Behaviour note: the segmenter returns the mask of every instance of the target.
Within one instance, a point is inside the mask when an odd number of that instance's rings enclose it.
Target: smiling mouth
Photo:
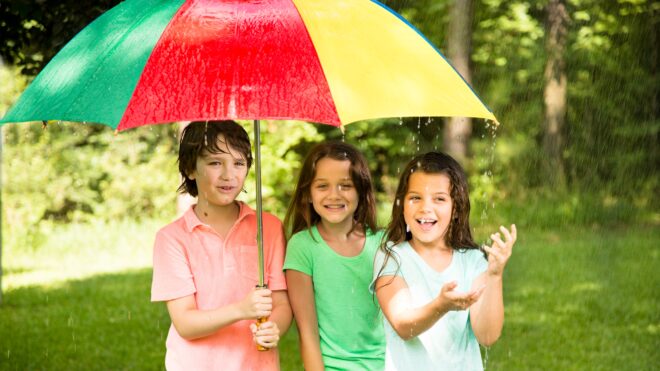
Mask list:
[[[346,207],[346,206],[342,204],[343,205],[324,205],[324,209],[325,208],[332,211],[344,210]]]
[[[438,221],[433,219],[419,218],[421,219],[416,219],[417,222],[420,226],[422,230],[427,231],[433,228],[433,227],[437,222]]]

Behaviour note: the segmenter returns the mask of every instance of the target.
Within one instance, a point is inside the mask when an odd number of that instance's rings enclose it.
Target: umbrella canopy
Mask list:
[[[0,123],[31,121],[56,120],[103,123],[119,130],[150,124],[211,119],[294,119],[338,126],[369,118],[424,116],[464,116],[496,120],[492,113],[433,45],[400,16],[377,1],[361,0],[255,0],[233,1],[205,0],[127,0],[105,13],[83,30],[56,55],[3,118]]]
[[[144,125],[183,121],[231,119],[255,120],[255,163],[260,284],[263,285],[263,243],[262,238],[259,119],[294,119],[338,126],[369,118],[431,116],[464,116],[496,120],[492,113],[436,48],[398,14],[374,0],[127,0],[102,15],[78,34],[51,60],[2,119],[0,123],[56,120],[101,123],[119,131]]]

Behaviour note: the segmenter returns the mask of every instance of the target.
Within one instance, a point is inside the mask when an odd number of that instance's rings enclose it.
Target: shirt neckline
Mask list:
[[[330,247],[320,234],[316,224],[312,226],[312,234],[314,238],[318,240],[322,247],[328,250],[332,254],[337,257],[348,260],[356,260],[360,258],[365,254],[366,254],[368,238],[372,235],[368,229],[366,230],[364,243],[362,249],[360,253],[354,256],[345,256],[338,253]]]
[[[456,262],[456,250],[452,250],[452,255],[450,263],[441,271],[438,271],[431,267],[417,252],[412,246],[409,241],[405,241],[406,246],[405,247],[413,257],[413,259],[417,261],[419,265],[423,266],[425,270],[429,271],[434,275],[440,277],[447,274],[452,268]]]

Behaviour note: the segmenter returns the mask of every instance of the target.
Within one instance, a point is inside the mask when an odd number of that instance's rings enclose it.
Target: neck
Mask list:
[[[326,240],[344,241],[348,240],[350,234],[354,224],[352,219],[348,219],[344,222],[340,223],[328,223],[322,220],[317,224],[317,228],[322,237]]]
[[[427,243],[418,240],[413,237],[409,242],[412,247],[417,251],[424,250],[452,251],[452,248],[445,243],[444,238],[439,241],[434,241]]]
[[[227,205],[219,206],[206,203],[199,203],[194,207],[194,211],[197,217],[204,223],[212,226],[229,222],[233,222],[238,216],[239,210],[240,208],[238,202],[235,201]]]

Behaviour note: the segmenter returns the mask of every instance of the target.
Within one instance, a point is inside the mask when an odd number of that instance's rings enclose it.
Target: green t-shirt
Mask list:
[[[385,338],[376,298],[369,292],[369,285],[372,279],[374,257],[382,237],[382,232],[368,233],[363,250],[359,255],[352,257],[343,257],[330,248],[320,235],[317,229],[314,225],[311,230],[305,230],[297,233],[288,241],[284,270],[292,269],[308,275],[312,277],[320,338],[320,346],[326,370],[384,370]]]

